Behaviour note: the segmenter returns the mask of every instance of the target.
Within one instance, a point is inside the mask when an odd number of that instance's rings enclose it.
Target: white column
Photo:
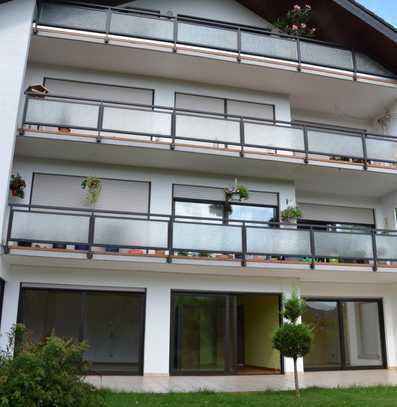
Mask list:
[[[8,280],[5,284],[4,298],[3,303],[2,316],[1,323],[0,348],[4,349],[7,344],[8,340],[7,335],[10,331],[12,327],[16,324],[17,320],[18,307],[19,297],[20,284],[18,281]]]
[[[169,375],[169,370],[170,331],[170,303],[171,293],[169,288],[161,285],[161,279],[158,285],[148,288],[146,296],[146,314],[145,337],[144,364],[144,375]]]
[[[32,30],[32,23],[35,6],[35,0],[14,0],[0,5],[0,54],[1,58],[0,69],[0,110],[1,126],[0,149],[0,228],[3,230],[9,190],[9,178],[11,170],[14,152],[19,107],[21,98],[23,91],[23,85],[29,49]],[[0,266],[0,276],[2,275],[1,264]]]

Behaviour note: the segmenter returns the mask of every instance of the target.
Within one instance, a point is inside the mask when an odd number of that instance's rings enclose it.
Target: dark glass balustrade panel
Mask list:
[[[167,248],[168,223],[151,220],[130,219],[104,218],[97,217],[95,220],[95,225],[94,244],[106,245],[139,247],[146,248],[144,247]]]
[[[106,32],[106,16],[107,14],[105,9],[99,9],[75,6],[68,4],[45,2],[40,5],[39,24],[44,25],[61,27],[75,29],[87,30],[99,32]]]
[[[339,133],[335,131],[308,129],[308,144],[309,152],[340,157],[350,157],[359,159],[363,158],[363,148],[361,136],[356,136],[343,133]]]
[[[386,76],[395,77],[395,74],[394,74],[383,66],[366,55],[360,53],[356,53],[356,58],[357,68],[358,72],[365,73],[382,76]]]
[[[384,161],[397,162],[397,139],[392,139],[377,137],[367,137],[366,139],[367,155],[369,160],[378,161]]]
[[[169,41],[173,41],[174,24],[173,20],[169,20],[158,17],[149,17],[142,15],[136,15],[124,13],[113,12],[112,15],[110,27],[110,33],[113,34],[158,40]]]
[[[204,23],[200,24],[184,22],[178,22],[178,42],[192,44],[199,46],[236,51],[238,47],[237,33],[237,29],[233,29],[211,26],[204,25]]]
[[[267,228],[253,228],[247,227],[247,253],[264,254],[285,255],[309,257],[311,252],[310,247],[310,232],[301,230],[291,229]]]
[[[218,225],[195,224],[187,223],[174,223],[173,236],[173,244],[174,248],[179,249],[193,251],[202,251],[229,252],[238,253],[242,251],[242,237],[241,228],[237,227]]]
[[[83,128],[96,129],[97,127],[99,111],[99,106],[96,104],[82,103],[76,103],[65,101],[51,99],[29,98],[25,121],[31,124],[35,124],[74,128]]]
[[[358,233],[332,232],[314,231],[315,251],[315,255],[318,257],[344,258],[361,259],[371,259],[373,255],[372,238],[370,234]]]
[[[89,217],[76,215],[72,216],[54,213],[54,214],[31,212],[21,212],[14,212],[10,239],[57,242],[83,243],[87,243],[89,230]]]
[[[295,40],[287,38],[283,38],[275,35],[247,32],[241,32],[241,51],[244,53],[290,60],[297,61],[298,57],[297,48],[297,44]]]
[[[353,70],[353,59],[351,50],[346,50],[322,44],[315,43],[304,41],[300,42],[302,61],[304,63],[313,64],[334,67],[339,69],[343,69],[351,71]]]

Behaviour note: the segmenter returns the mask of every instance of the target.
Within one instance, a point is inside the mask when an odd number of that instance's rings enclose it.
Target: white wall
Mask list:
[[[133,7],[145,8],[149,9],[158,10],[165,15],[168,11],[172,11],[173,15],[182,14],[222,21],[223,22],[231,22],[239,24],[255,26],[267,28],[272,25],[259,16],[234,0],[197,0],[193,1],[179,0],[138,0],[124,4]]]
[[[0,70],[0,107],[1,129],[0,155],[0,227],[3,227],[8,194],[10,173],[13,157],[17,124],[17,117],[20,104],[20,100],[28,53],[30,43],[31,29],[35,1],[31,0],[20,0],[5,3],[0,5],[0,53],[1,57]],[[0,277],[2,274],[2,268],[0,263]]]

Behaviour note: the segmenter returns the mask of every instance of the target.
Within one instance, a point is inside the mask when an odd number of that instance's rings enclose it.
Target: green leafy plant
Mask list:
[[[83,355],[87,348],[85,344],[76,342],[72,340],[65,340],[52,335],[38,343],[33,343],[26,328],[22,325],[16,325],[9,334],[8,346],[0,354],[0,406],[15,407],[94,407],[103,406],[99,393],[90,385],[84,382],[83,378],[87,373],[87,364],[83,359]]]
[[[293,359],[294,367],[295,391],[297,399],[300,397],[299,382],[297,368],[297,359],[306,355],[310,350],[313,338],[313,331],[308,325],[298,322],[305,310],[305,301],[299,297],[295,290],[293,291],[291,297],[288,299],[283,301],[283,310],[281,314],[286,321],[278,328],[274,331],[272,340],[273,348],[279,351],[282,355]]]
[[[302,210],[301,209],[297,207],[289,206],[281,212],[281,217],[282,221],[287,222],[293,219],[298,219],[302,218],[303,214]]]
[[[85,199],[87,204],[89,205],[93,205],[98,201],[102,188],[102,184],[101,179],[97,177],[90,176],[85,178],[84,179],[81,183],[81,185],[82,189],[86,190],[86,195]]]
[[[25,195],[24,190],[26,186],[26,184],[25,180],[21,177],[19,173],[16,174],[18,175],[11,175],[11,179],[10,181],[9,188],[13,196],[19,197],[19,198],[23,199]]]
[[[309,21],[311,16],[312,8],[308,3],[303,6],[298,5],[300,4],[295,4],[292,9],[288,10],[287,14],[283,18],[279,18],[274,24],[275,26],[289,35],[305,37],[314,37],[316,32],[316,27],[309,27]]]

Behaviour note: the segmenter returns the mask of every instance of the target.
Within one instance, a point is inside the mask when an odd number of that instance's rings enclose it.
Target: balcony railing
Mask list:
[[[237,60],[241,60],[241,55],[251,55],[295,62],[300,65],[305,64],[327,67],[352,72],[355,78],[358,73],[380,76],[395,79],[395,75],[365,55],[330,43],[308,39],[299,38],[280,33],[276,33],[266,29],[216,21],[188,16],[170,16],[148,11],[119,8],[109,8],[104,6],[79,3],[40,1],[35,22],[36,25],[78,30],[104,34],[106,42],[111,35],[151,40],[174,44],[175,48],[179,44],[223,50],[237,54]]]
[[[60,133],[64,136],[89,137],[94,138],[98,143],[108,139],[114,142],[145,142],[158,143],[171,149],[181,146],[189,148],[215,149],[243,156],[251,154],[282,155],[287,158],[300,159],[307,163],[311,160],[331,161],[340,164],[350,163],[365,169],[377,163],[385,163],[394,168],[397,163],[397,137],[379,135],[324,125],[303,125],[277,120],[271,120],[227,114],[213,113],[154,105],[128,104],[103,100],[66,97],[59,95],[40,97],[36,95],[27,95],[22,120],[21,132]]]
[[[63,246],[63,251],[85,253],[89,259],[96,254],[104,253],[104,249],[113,253],[123,250],[126,255],[161,255],[167,258],[169,262],[178,257],[189,258],[234,260],[246,266],[249,261],[294,261],[309,264],[314,268],[317,264],[354,263],[377,269],[378,265],[397,261],[397,231],[373,230],[366,228],[339,227],[326,230],[313,226],[251,221],[235,220],[227,224],[208,218],[178,217],[161,214],[121,212],[75,208],[29,205],[11,205],[6,245],[6,252],[13,248],[51,250]]]

